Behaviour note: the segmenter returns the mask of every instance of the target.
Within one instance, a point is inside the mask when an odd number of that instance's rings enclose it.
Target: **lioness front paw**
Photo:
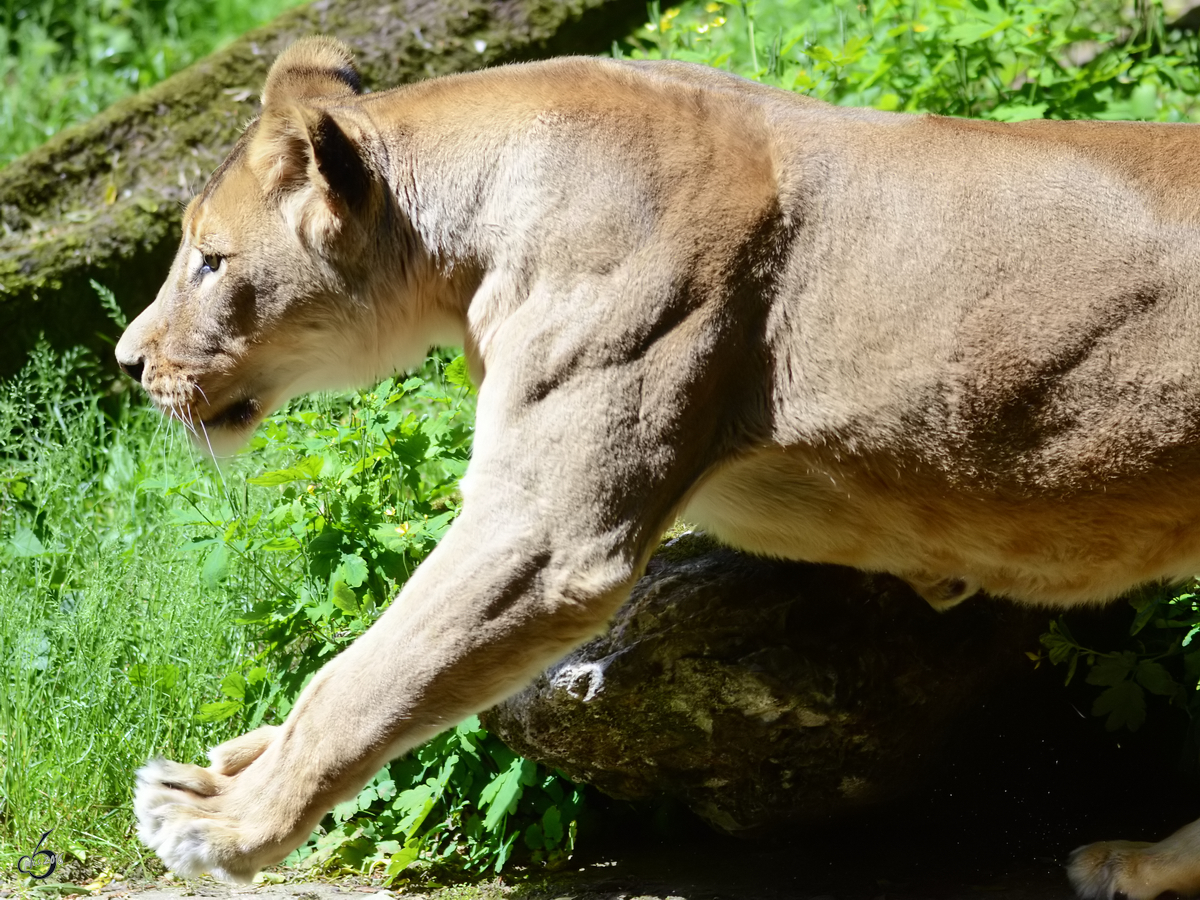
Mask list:
[[[1153,900],[1165,891],[1173,890],[1172,885],[1163,883],[1162,876],[1166,874],[1156,862],[1155,856],[1145,851],[1155,845],[1143,842],[1112,841],[1091,844],[1079,848],[1072,853],[1068,866],[1068,876],[1078,895],[1085,900],[1112,900],[1119,896],[1134,900]]]
[[[260,835],[278,833],[268,823],[272,809],[264,797],[259,804],[238,802],[245,789],[238,791],[238,776],[265,751],[275,729],[269,727],[251,732],[209,751],[214,765],[208,768],[155,758],[137,772],[134,806],[140,839],[154,851],[171,871],[183,877],[194,877],[206,873],[224,881],[249,882],[263,865],[276,861],[278,841],[264,842]],[[253,822],[245,819],[248,810],[257,818]]]

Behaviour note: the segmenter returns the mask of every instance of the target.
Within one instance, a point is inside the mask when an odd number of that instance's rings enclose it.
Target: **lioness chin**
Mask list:
[[[550,662],[599,631],[630,590],[664,529],[678,513],[746,551],[898,573],[939,608],[982,590],[1059,607],[1106,600],[1139,583],[1200,572],[1200,128],[1190,126],[1041,122],[1009,125],[836,108],[692,65],[571,59],[508,67],[363,96],[349,50],[330,39],[308,39],[289,48],[269,71],[260,115],[185,213],[183,242],[161,293],[121,338],[116,357],[159,405],[217,453],[234,448],[283,399],[314,388],[363,383],[417,362],[430,344],[461,341],[480,389],[476,438],[460,518],[377,624],[313,678],[282,727],[260,729],[215,749],[209,769],[155,759],[139,772],[135,803],[141,836],[175,872],[244,880],[301,844],[331,805],[354,795],[384,762],[521,687]],[[1083,896],[1149,900],[1165,890],[1200,893],[1200,822],[1155,845],[1099,844],[1077,850],[1068,871]]]

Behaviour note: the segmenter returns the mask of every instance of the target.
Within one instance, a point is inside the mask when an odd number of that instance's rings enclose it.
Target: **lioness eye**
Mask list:
[[[223,259],[220,255],[210,253],[202,254],[202,259],[203,267],[210,271],[215,272],[220,269]]]

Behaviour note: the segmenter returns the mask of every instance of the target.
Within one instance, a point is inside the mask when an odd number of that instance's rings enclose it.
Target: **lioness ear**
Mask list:
[[[263,89],[262,102],[264,109],[281,103],[360,94],[361,90],[360,78],[349,47],[336,39],[314,35],[295,42],[282,52],[270,69]]]
[[[319,243],[336,233],[349,217],[364,211],[369,201],[372,179],[362,152],[329,111],[292,103],[265,108],[248,149],[248,163],[266,193],[292,193],[312,188],[301,204],[291,209],[301,217],[297,224],[309,239]]]
[[[331,112],[323,108],[326,102],[352,97],[362,91],[350,49],[339,41],[324,37],[308,37],[293,44],[281,54],[270,69],[263,92],[263,112],[249,145],[247,161],[266,193],[294,193],[310,187],[312,191],[287,208],[306,239],[320,244],[338,232],[350,216],[362,210],[370,197],[371,177],[362,153]]]

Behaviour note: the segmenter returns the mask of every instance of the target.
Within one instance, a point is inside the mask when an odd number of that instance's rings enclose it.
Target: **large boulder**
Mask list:
[[[1047,613],[979,596],[945,613],[935,612],[900,580],[839,567],[763,560],[712,547],[690,557],[677,545],[655,558],[607,632],[556,664],[525,691],[486,713],[484,723],[516,750],[621,799],[668,795],[679,799],[714,826],[731,833],[767,828],[784,821],[813,823],[904,794],[923,783],[956,719],[999,683],[1030,667],[1023,651],[1035,648]]]

